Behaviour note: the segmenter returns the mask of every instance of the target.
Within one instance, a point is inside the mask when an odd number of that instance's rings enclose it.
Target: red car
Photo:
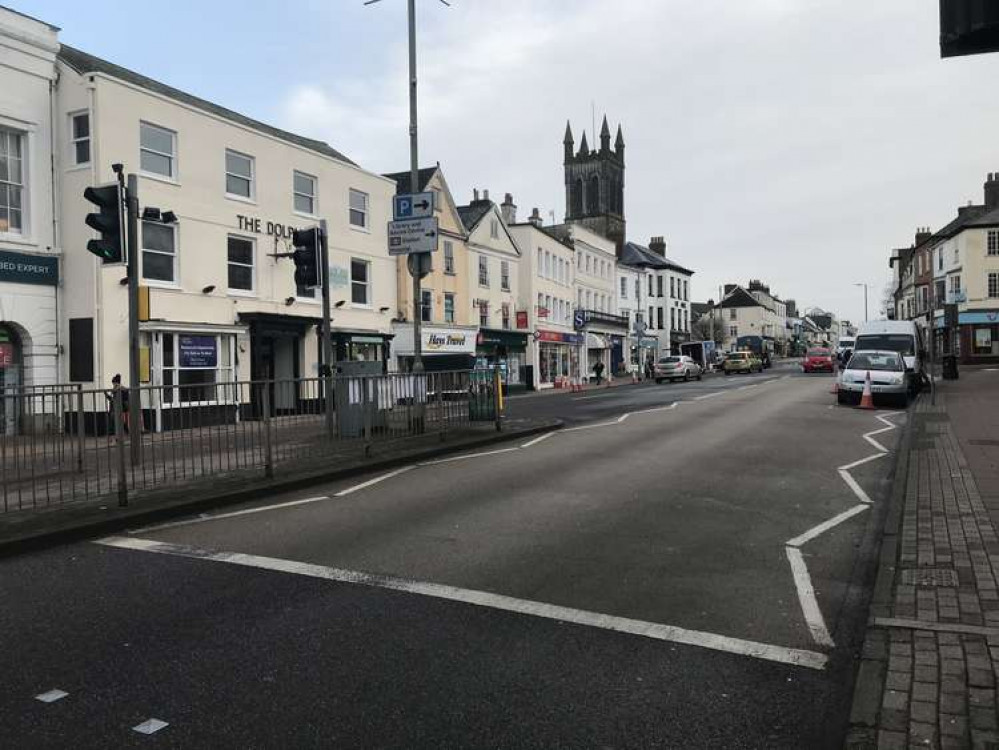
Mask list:
[[[808,350],[802,364],[804,373],[817,372],[834,372],[834,360],[831,351],[825,348],[816,348]]]

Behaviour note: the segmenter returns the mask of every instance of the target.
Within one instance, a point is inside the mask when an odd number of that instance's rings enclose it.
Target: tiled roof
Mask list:
[[[456,207],[463,224],[469,234],[489,212],[494,204],[491,200],[478,200],[466,205]]]
[[[206,111],[233,122],[295,144],[328,157],[356,166],[352,160],[322,141],[306,138],[271,126],[172,87],[67,45],[62,44],[57,58],[80,74],[101,73]]]
[[[633,242],[626,242],[621,251],[620,262],[625,265],[629,265],[637,267],[649,267],[659,269],[671,269],[689,275],[694,275],[692,271],[671,260],[652,251],[648,248]]]
[[[416,190],[411,189],[411,175],[410,171],[391,173],[382,175],[395,181],[397,185],[397,194],[405,194],[423,191],[430,180],[440,167],[436,166],[418,169],[419,188]]]
[[[966,227],[976,227],[999,226],[999,207],[983,213],[972,220],[967,222]]]

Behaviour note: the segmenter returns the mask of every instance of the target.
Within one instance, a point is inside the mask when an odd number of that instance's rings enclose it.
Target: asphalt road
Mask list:
[[[0,735],[10,747],[706,748],[839,748],[845,731],[858,629],[863,622],[892,454],[849,468],[853,489],[838,468],[880,452],[863,434],[891,449],[905,416],[832,407],[829,377],[807,377],[779,367],[760,376],[706,379],[702,383],[624,387],[610,392],[512,399],[510,411],[555,409],[572,427],[543,439],[331,485],[128,535],[0,561],[0,675]],[[148,737],[131,729],[152,717],[168,724]],[[50,704],[33,698],[52,688],[69,694]]]

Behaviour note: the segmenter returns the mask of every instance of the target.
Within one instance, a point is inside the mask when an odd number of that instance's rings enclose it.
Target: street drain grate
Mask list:
[[[901,584],[928,587],[955,587],[959,586],[957,571],[951,568],[936,568],[925,567],[921,568],[910,568],[901,570]]]

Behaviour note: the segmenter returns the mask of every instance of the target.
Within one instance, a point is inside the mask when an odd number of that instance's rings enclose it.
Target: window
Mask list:
[[[586,273],[590,273],[591,271],[591,260],[589,255],[585,255],[585,269]]]
[[[688,302],[689,298],[689,283],[686,279],[683,282],[683,300]]]
[[[370,273],[370,263],[363,260],[351,259],[351,300],[352,304],[361,305],[370,305],[369,293]]]
[[[676,298],[675,283],[675,278],[670,276],[670,298]]]
[[[300,172],[296,171],[293,174],[293,202],[294,210],[298,212],[310,215],[316,215],[316,178]]]
[[[654,284],[652,275],[651,274],[647,276],[648,282],[648,293],[649,297],[653,297],[654,289],[653,284]]]
[[[940,280],[935,282],[935,286],[936,306],[943,306],[946,302],[946,295],[945,280]]]
[[[737,309],[735,308],[730,308],[729,311],[729,316],[730,320],[736,320],[737,318]]]
[[[235,196],[249,199],[253,198],[254,161],[253,157],[226,149],[225,157],[226,195]]]
[[[738,330],[736,326],[730,326],[729,331],[729,336],[732,338],[737,338],[738,336]]]
[[[421,322],[432,322],[433,299],[431,290],[421,290]]]
[[[232,382],[234,372],[234,336],[230,334],[212,335],[199,334],[163,333],[161,337],[161,382],[164,387],[163,400],[165,404],[194,403],[221,401],[232,395],[230,389],[216,387],[217,383]]]
[[[16,132],[0,129],[0,232],[21,233],[23,229],[23,199],[24,181],[23,136]]]
[[[176,143],[176,134],[172,131],[144,122],[140,122],[140,167],[143,172],[160,175],[172,179],[176,179],[175,151]]]
[[[480,286],[487,287],[489,286],[488,268],[488,259],[483,255],[478,255],[478,282]]]
[[[663,329],[664,320],[664,316],[663,307],[659,307],[657,310],[657,328]]]
[[[949,277],[949,290],[951,294],[956,294],[960,293],[961,289],[961,279],[960,275],[957,275]]]
[[[545,250],[544,257],[542,275],[543,278],[549,278],[551,274],[551,256],[549,252]]]
[[[503,303],[501,309],[501,313],[502,329],[510,329],[510,308],[508,303]],[[560,310],[561,308],[561,302],[560,304]]]
[[[540,247],[537,250],[537,273],[539,276],[543,276],[543,251]]]
[[[593,309],[593,298],[591,290],[586,290],[585,295],[586,309]]]
[[[989,230],[987,236],[987,254],[991,256],[995,256],[999,255],[999,230]]]
[[[662,276],[657,276],[657,296],[661,298],[664,296],[664,281]],[[672,278],[670,280],[672,283]]]
[[[505,261],[501,261],[501,289],[505,291],[510,291],[509,268],[509,262],[504,260]]]
[[[620,297],[623,299],[627,299],[627,279],[624,277],[620,277]]]
[[[499,225],[497,219],[493,218],[490,225],[490,232],[491,238],[495,239],[499,239]]]
[[[176,281],[176,253],[175,232],[173,226],[165,224],[149,222],[142,222],[141,232],[142,236],[142,275],[144,279],[172,283]]]
[[[655,320],[654,315],[654,309],[651,305],[648,308],[648,319],[650,327],[653,325],[653,321]]]
[[[938,270],[942,270],[943,268],[943,248],[940,248],[938,252]]]
[[[999,298],[999,273],[995,272],[990,272],[988,276],[987,284],[988,298]]]
[[[444,293],[444,321],[447,323],[455,323],[455,295],[452,293]]]
[[[479,323],[480,327],[487,328],[489,325],[489,306],[487,301],[481,301],[479,305]]]
[[[959,247],[955,244],[954,251],[954,263],[955,265],[959,263]]]
[[[73,164],[78,165],[86,164],[90,162],[90,138],[89,113],[84,112],[70,115],[71,139],[71,144]]]
[[[682,311],[683,317],[683,330],[689,332],[689,311],[685,309]]]
[[[676,330],[676,322],[675,317],[676,309],[670,309],[670,330]]]
[[[227,240],[228,248],[228,286],[229,290],[254,291],[254,265],[255,245],[252,239],[230,235]]]
[[[349,192],[349,221],[350,225],[361,228],[368,228],[368,194],[357,190],[351,189]]]
[[[542,293],[538,293],[537,304],[538,318],[545,317],[542,313],[544,306],[544,297]]]
[[[635,292],[636,300],[640,300],[640,277],[636,277],[635,282]]]
[[[453,242],[445,239],[444,244],[444,270],[445,274],[453,275],[455,273],[454,266],[454,251]]]

